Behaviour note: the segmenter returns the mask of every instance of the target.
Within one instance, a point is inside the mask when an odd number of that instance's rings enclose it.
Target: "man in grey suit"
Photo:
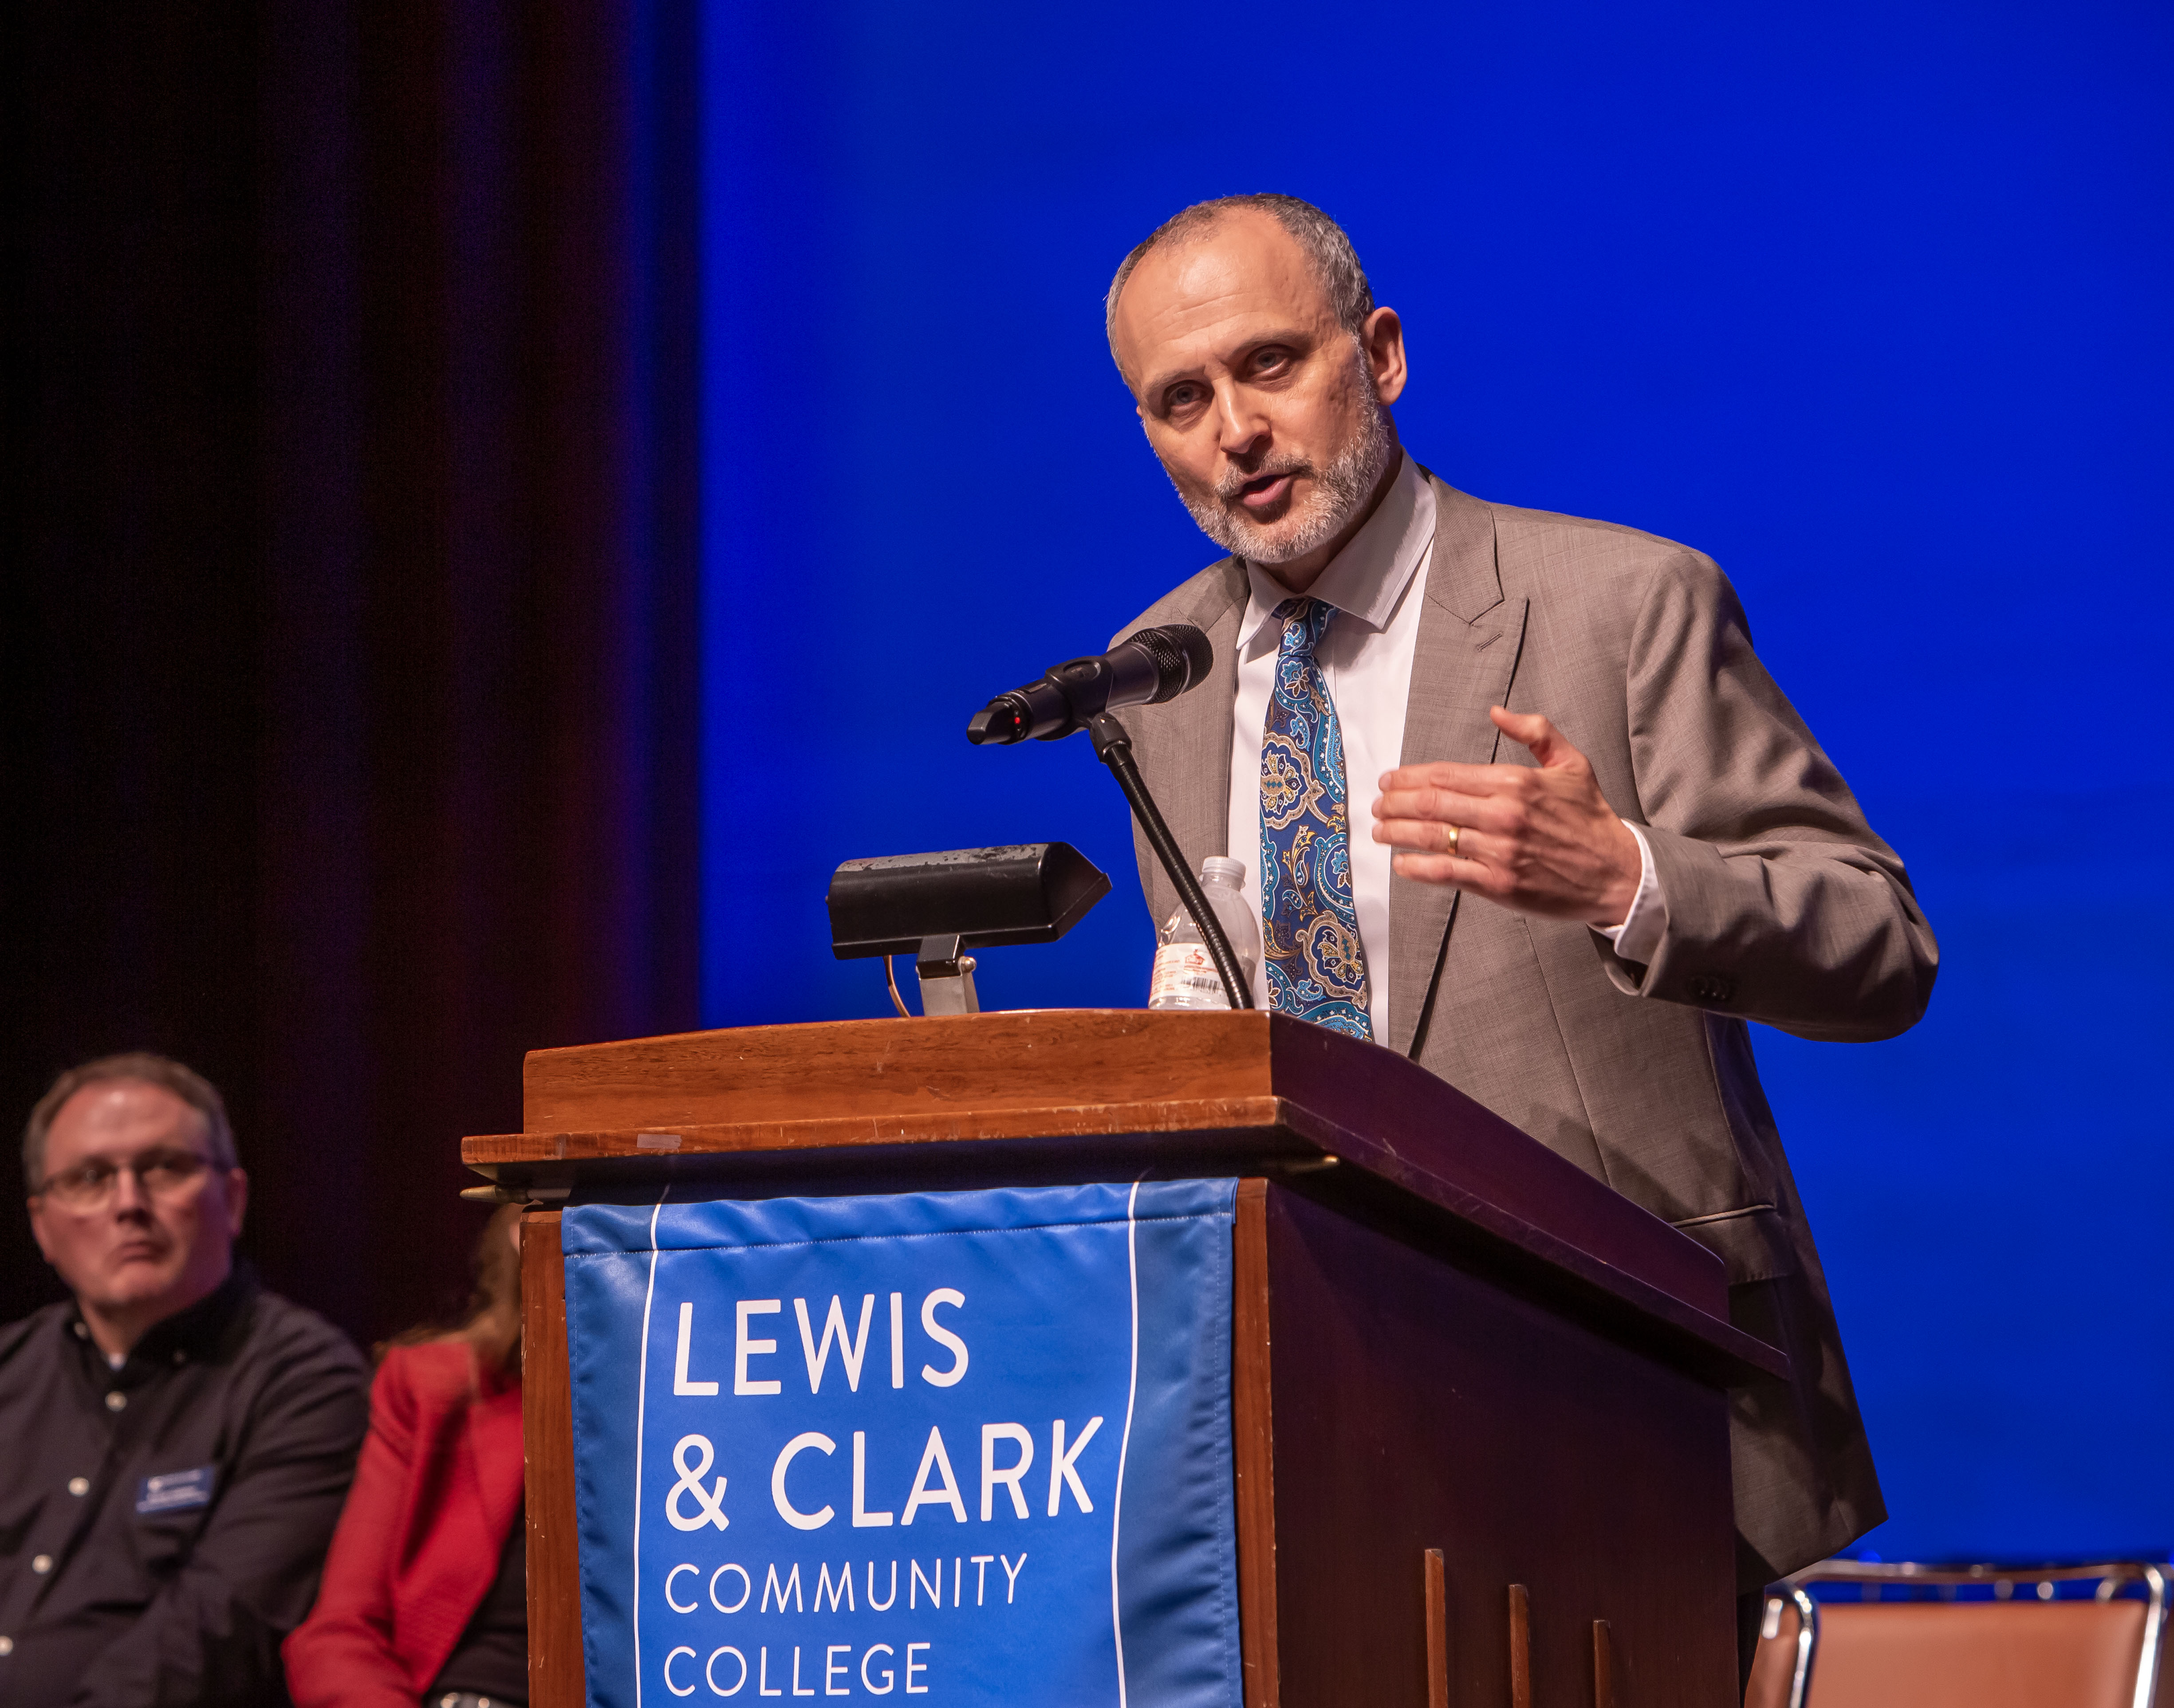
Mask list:
[[[1134,625],[1188,621],[1212,639],[1214,673],[1196,693],[1123,713],[1141,767],[1190,861],[1225,851],[1247,862],[1265,935],[1256,1001],[1370,1037],[1413,1058],[1716,1252],[1727,1264],[1735,1323],[1788,1352],[1793,1380],[1740,1392],[1731,1420],[1744,1625],[1766,1582],[1836,1551],[1885,1516],[1820,1263],[1752,1059],[1748,1019],[1815,1039],[1868,1040],[1901,1033],[1923,1014],[1938,965],[1936,945],[1897,856],[1871,831],[1845,782],[1757,659],[1735,593],[1711,559],[1625,527],[1484,502],[1449,487],[1403,453],[1389,411],[1408,377],[1399,318],[1373,300],[1344,233],[1295,197],[1257,195],[1201,204],[1175,217],[1127,257],[1108,295],[1109,341],[1152,446],[1197,522],[1230,554],[1154,605]],[[1143,842],[1139,868],[1157,919],[1177,900]]]

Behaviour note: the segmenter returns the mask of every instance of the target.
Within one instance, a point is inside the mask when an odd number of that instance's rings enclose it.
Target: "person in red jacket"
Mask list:
[[[327,1559],[316,1605],[282,1649],[295,1708],[521,1708],[527,1695],[525,1537],[521,1415],[518,1206],[495,1213],[477,1247],[477,1292],[468,1320],[453,1332],[417,1331],[387,1349],[372,1386],[370,1430]]]

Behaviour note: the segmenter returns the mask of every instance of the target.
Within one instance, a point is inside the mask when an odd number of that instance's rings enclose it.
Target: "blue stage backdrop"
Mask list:
[[[1898,1043],[1837,1047],[1757,1033],[1759,1053],[1826,1258],[1894,1516],[1867,1544],[1890,1557],[2165,1551],[2174,1543],[2174,1490],[2158,1465],[2174,1327],[2160,1271],[2174,1210],[2162,1072],[2174,940],[2174,770],[2166,717],[2174,186],[2174,12],[2140,4],[1655,6],[1228,8],[1127,0],[1100,9],[712,3],[705,23],[704,1013],[718,1025],[884,1013],[875,964],[831,962],[821,900],[828,871],[844,857],[1063,837],[1112,873],[1117,892],[1061,946],[990,954],[979,981],[991,1006],[1142,1003],[1151,949],[1122,803],[1084,743],[975,751],[962,727],[985,696],[1101,643],[1161,592],[1212,558],[1149,457],[1102,343],[1101,293],[1125,249],[1178,206],[1212,194],[1273,187],[1313,198],[1347,224],[1382,300],[1404,314],[1414,376],[1398,421],[1420,459],[1479,495],[1634,524],[1711,551],[1740,589],[1762,652],[1910,865],[1944,950],[1930,1018]]]

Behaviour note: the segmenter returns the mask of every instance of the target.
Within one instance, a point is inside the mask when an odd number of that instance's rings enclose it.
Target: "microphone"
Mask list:
[[[1115,707],[1165,702],[1203,681],[1214,660],[1211,644],[1202,630],[1189,624],[1170,624],[1137,631],[1106,654],[1059,663],[1036,682],[995,698],[970,721],[967,737],[975,745],[1016,743],[1029,738],[1055,740],[1086,727],[1100,759],[1117,779],[1143,832],[1203,938],[1234,1009],[1251,1009],[1254,1001],[1225,933],[1141,776],[1125,728],[1110,712]]]
[[[1191,624],[1171,624],[1138,630],[1106,654],[1058,663],[1036,681],[997,697],[969,721],[968,739],[975,744],[1012,744],[1029,738],[1053,741],[1084,728],[1094,716],[1118,707],[1165,702],[1203,681],[1213,661],[1212,646],[1203,631]]]

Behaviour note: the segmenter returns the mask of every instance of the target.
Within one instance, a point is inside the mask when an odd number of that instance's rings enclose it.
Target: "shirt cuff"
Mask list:
[[[1620,959],[1643,965],[1650,963],[1665,933],[1668,923],[1668,905],[1660,886],[1649,841],[1640,826],[1623,821],[1638,843],[1641,864],[1639,883],[1630,907],[1623,922],[1614,927],[1595,928],[1612,943]]]

